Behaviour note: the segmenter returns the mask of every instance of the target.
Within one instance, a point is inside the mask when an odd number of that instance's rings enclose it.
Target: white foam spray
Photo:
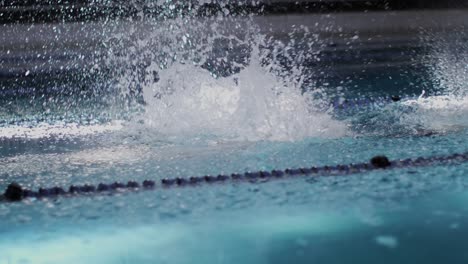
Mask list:
[[[456,34],[444,34],[432,35],[431,49],[427,61],[433,82],[439,95],[425,96],[424,91],[420,97],[414,100],[409,100],[402,103],[412,107],[415,115],[426,128],[439,131],[457,130],[463,127],[468,127],[468,68],[467,45],[465,39],[465,30],[461,30]]]
[[[300,61],[311,54],[317,54],[316,50],[305,48],[292,55],[283,56],[293,65],[286,70],[280,68],[275,52],[285,51],[289,52],[293,49],[282,43],[277,47],[271,47],[266,36],[261,35],[249,17],[240,17],[220,16],[213,18],[178,18],[160,23],[131,28],[128,33],[119,35],[118,43],[131,43],[121,45],[111,56],[113,65],[123,65],[119,83],[125,93],[136,87],[141,88],[145,105],[144,115],[134,119],[141,122],[131,124],[132,128],[144,126],[145,132],[172,137],[187,138],[203,135],[211,136],[224,140],[245,140],[249,141],[266,140],[285,141],[298,140],[308,137],[339,137],[347,134],[347,127],[345,123],[333,119],[330,114],[316,110],[320,102],[312,96],[318,89],[306,89],[313,92],[304,92],[302,85],[305,76]],[[306,38],[305,43],[311,42]]]
[[[160,81],[144,88],[144,97],[147,104],[145,118],[147,124],[159,132],[165,134],[193,135],[204,134],[219,136],[227,138],[245,140],[296,140],[308,137],[324,136],[329,137],[343,136],[346,132],[346,125],[333,120],[327,113],[319,113],[314,106],[314,102],[309,93],[302,94],[301,90],[293,85],[289,86],[259,64],[258,50],[253,52],[249,65],[239,73],[225,78],[215,78],[207,71],[195,65],[176,63],[169,68],[160,72]]]
[[[414,117],[428,129],[445,132],[448,131],[458,130],[464,127],[468,127],[468,97],[465,96],[461,97],[453,95],[441,95],[439,96],[421,97],[417,99],[404,101],[403,104],[411,107],[415,110],[412,115]],[[405,122],[414,122],[414,120],[406,118]]]

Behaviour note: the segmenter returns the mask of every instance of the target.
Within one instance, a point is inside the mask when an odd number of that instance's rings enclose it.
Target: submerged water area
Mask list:
[[[303,175],[290,177],[164,187],[160,180],[204,176],[368,162],[375,155],[386,155],[390,160],[463,154],[468,151],[468,97],[465,79],[468,72],[465,15],[464,10],[373,12],[363,13],[265,15],[222,4],[216,9],[209,9],[204,1],[181,6],[172,1],[155,1],[159,11],[153,15],[148,6],[131,16],[86,21],[10,24],[2,25],[0,49],[0,191],[14,181],[31,190],[76,185],[152,180],[157,183],[154,189],[121,190],[88,194],[26,198],[19,202],[0,201],[0,263],[341,263],[350,261],[364,263],[464,262],[468,214],[466,205],[468,163],[456,162],[374,170],[362,173],[325,176]]]

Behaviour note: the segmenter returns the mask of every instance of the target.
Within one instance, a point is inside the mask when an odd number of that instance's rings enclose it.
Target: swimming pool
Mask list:
[[[310,26],[320,22],[325,28],[341,18],[280,17],[261,18],[247,16],[242,19],[227,16],[208,21],[176,19],[162,23],[149,20],[132,23],[124,20],[103,28],[101,23],[88,23],[77,31],[75,24],[44,25],[39,31],[49,29],[67,41],[67,34],[88,32],[87,46],[61,60],[50,53],[25,61],[37,66],[3,73],[0,161],[0,191],[14,181],[29,189],[77,186],[137,182],[140,188],[116,188],[110,191],[77,191],[73,194],[59,195],[46,194],[16,202],[0,202],[0,263],[344,263],[446,262],[463,263],[468,257],[465,252],[468,212],[465,203],[467,196],[468,106],[466,94],[466,29],[424,32],[415,37],[388,33],[381,37],[370,29],[356,33],[344,26],[343,36],[335,36],[337,29],[315,33],[310,27],[295,25],[299,20]],[[376,155],[386,155],[391,161],[413,158],[406,166],[363,170],[348,165],[367,162]],[[449,162],[417,162],[418,157],[452,157]],[[20,65],[15,59],[28,57],[23,53],[36,53],[20,49],[16,56],[5,55],[9,63]],[[190,177],[201,177],[200,182],[164,183],[163,178],[190,181]],[[285,171],[313,167],[321,169],[322,173]],[[154,188],[142,188],[145,180],[155,181]],[[272,31],[268,36],[265,24],[271,20]],[[277,169],[288,175],[272,177]],[[203,177],[225,175],[229,180]],[[64,67],[55,74],[57,64]]]

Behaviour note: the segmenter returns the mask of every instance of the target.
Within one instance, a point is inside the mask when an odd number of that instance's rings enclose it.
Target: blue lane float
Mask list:
[[[126,183],[115,182],[110,184],[100,183],[96,186],[87,184],[83,185],[72,185],[65,189],[61,187],[40,188],[37,192],[23,188],[20,184],[14,182],[9,185],[0,199],[9,202],[16,202],[31,198],[40,199],[62,196],[69,197],[76,197],[83,195],[120,191],[155,190],[159,188],[194,186],[205,184],[210,184],[228,182],[238,182],[242,181],[253,182],[257,180],[262,180],[279,179],[288,177],[307,176],[311,177],[324,176],[341,176],[367,172],[375,170],[379,170],[403,168],[436,165],[464,163],[468,161],[468,152],[443,156],[421,157],[410,159],[395,160],[391,161],[385,156],[375,156],[369,162],[353,164],[346,164],[330,166],[297,168],[291,169],[266,171],[246,172],[241,174],[235,173],[228,175],[219,175],[215,176],[209,175],[184,178],[179,177],[175,178],[164,178],[159,181],[151,180],[145,180],[141,183],[134,181],[129,181]]]

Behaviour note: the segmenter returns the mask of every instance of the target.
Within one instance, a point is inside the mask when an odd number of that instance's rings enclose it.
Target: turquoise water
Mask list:
[[[468,210],[465,206],[468,164],[377,171],[355,175],[317,178],[305,177],[250,183],[232,183],[98,195],[70,198],[57,198],[0,205],[1,223],[1,261],[5,263],[180,263],[284,263],[290,261],[297,263],[323,262],[340,263],[351,258],[366,263],[391,263],[411,260],[435,263],[440,261],[463,262],[466,258],[464,247]],[[170,177],[226,173],[317,165],[329,165],[364,161],[376,154],[384,154],[393,159],[422,156],[441,155],[466,151],[468,130],[464,130],[439,135],[395,137],[367,136],[332,139],[308,139],[296,142],[227,143],[214,145],[203,141],[177,143],[173,142],[130,143],[123,145],[106,143],[105,136],[83,140],[78,148],[64,148],[62,152],[20,154],[2,158],[2,171],[7,171],[1,181],[2,190],[12,180],[32,188],[46,186],[151,179]]]

